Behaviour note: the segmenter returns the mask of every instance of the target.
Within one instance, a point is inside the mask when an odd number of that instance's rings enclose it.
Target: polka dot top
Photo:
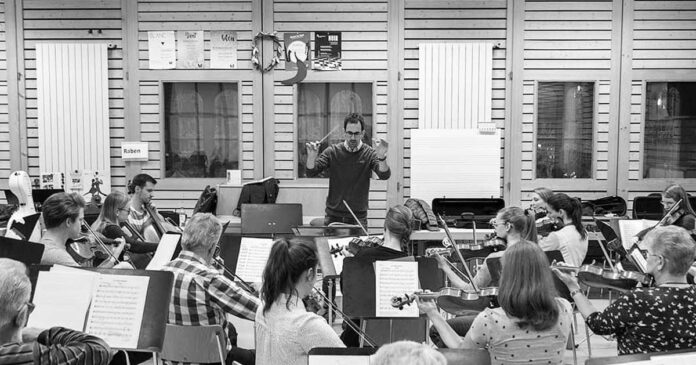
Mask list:
[[[562,364],[572,319],[572,310],[571,305],[567,300],[560,298],[555,298],[560,310],[558,324],[545,331],[537,332],[530,328],[522,329],[517,325],[518,319],[507,315],[502,308],[486,309],[476,317],[469,331],[464,339],[464,348],[488,348],[492,365],[499,364]]]
[[[618,342],[618,351],[619,355],[636,353],[657,352],[689,348],[696,348],[696,317],[694,313],[696,309],[696,288],[690,287],[672,287],[638,288],[625,294],[615,301],[602,312],[595,312],[588,316],[586,320],[587,325],[593,332],[603,335],[615,334]]]

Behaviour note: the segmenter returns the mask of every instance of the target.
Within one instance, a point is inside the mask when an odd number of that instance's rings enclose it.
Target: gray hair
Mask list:
[[[654,253],[665,258],[665,266],[668,272],[673,275],[685,275],[693,263],[696,257],[696,244],[687,230],[679,226],[669,225],[656,228],[652,230],[644,237],[644,241],[653,249]]]
[[[31,284],[26,272],[26,267],[23,263],[10,259],[4,258],[0,258],[0,287],[0,328],[13,321],[18,311],[30,300]]]
[[[196,251],[207,250],[211,248],[211,246],[216,244],[222,232],[222,224],[220,220],[210,213],[197,213],[188,221],[184,230],[182,240],[182,249],[190,251]]]
[[[374,359],[374,363],[378,365],[398,365],[402,364],[423,365],[447,365],[447,361],[444,355],[429,346],[411,341],[398,341],[380,347],[376,353]]]

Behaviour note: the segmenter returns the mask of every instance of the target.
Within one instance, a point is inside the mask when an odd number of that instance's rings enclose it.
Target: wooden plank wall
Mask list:
[[[373,82],[373,138],[386,138],[387,122],[397,122],[389,119],[387,114],[388,106],[387,52],[388,0],[352,0],[336,1],[278,0],[274,3],[274,30],[281,34],[285,32],[310,31],[312,43],[315,31],[342,31],[342,70],[339,75],[328,71],[310,71],[306,81],[326,81],[329,77],[337,82]],[[291,86],[284,86],[279,81],[285,77],[278,76],[274,84],[273,115],[274,177],[284,180],[296,179],[296,168],[297,164],[295,107],[296,89]],[[387,186],[386,181],[372,180],[369,197],[368,226],[372,232],[381,230],[386,212]],[[375,75],[371,81],[365,81],[365,74]]]
[[[149,142],[149,160],[142,165],[142,171],[149,174],[158,180],[163,178],[163,138],[162,111],[163,101],[160,86],[162,81],[180,81],[184,79],[194,81],[216,81],[221,79],[211,77],[209,73],[214,71],[218,75],[224,71],[210,70],[210,30],[229,30],[236,31],[238,36],[238,61],[237,70],[252,70],[251,58],[252,26],[252,0],[223,2],[215,1],[184,1],[140,0],[138,4],[138,14],[139,66],[141,77],[139,83],[140,101],[140,130],[141,140]],[[203,70],[148,70],[148,31],[166,31],[188,30],[204,30],[205,64]],[[253,171],[255,162],[253,157],[254,145],[252,102],[252,81],[250,76],[241,79],[239,83],[239,97],[241,101],[240,122],[242,151],[240,164],[243,179],[254,179]],[[161,183],[155,195],[158,208],[171,209],[182,207],[191,212],[205,184],[191,179],[189,184],[179,184],[185,187],[167,188]],[[198,78],[182,77],[186,73],[197,73]],[[224,79],[234,80],[234,76],[229,76]],[[224,183],[225,179],[220,177],[219,183]]]
[[[612,0],[587,2],[547,1],[525,1],[524,38],[524,61],[522,139],[522,166],[521,171],[522,185],[522,207],[530,204],[532,191],[539,183],[535,181],[536,157],[536,137],[537,103],[536,82],[541,80],[566,81],[595,81],[595,108],[593,166],[593,175],[598,182],[607,181],[609,173],[608,169],[610,108],[609,103],[617,101],[611,98],[608,72],[611,66],[612,48]],[[581,184],[571,189],[556,189],[551,182],[547,187],[584,199],[594,199],[606,195],[606,186],[591,189]],[[588,76],[588,70],[600,76]]]
[[[8,105],[8,84],[7,61],[6,32],[6,23],[5,2],[0,0],[0,180],[1,178],[0,186],[7,187],[7,178],[11,172],[10,159],[10,143]],[[0,202],[4,202],[4,194],[0,194]]]
[[[504,126],[505,121],[506,49],[506,32],[507,0],[479,1],[468,0],[464,1],[422,0],[405,0],[404,41],[404,55],[405,59],[404,76],[404,103],[403,107],[404,129],[404,197],[410,197],[410,142],[411,129],[418,129],[419,65],[419,43],[452,42],[484,42],[499,43],[500,47],[493,49],[492,120],[499,127]],[[501,136],[501,197],[502,191],[504,162],[503,157],[504,140]]]
[[[642,149],[645,101],[645,81],[696,81],[696,1],[634,1],[632,45],[632,64],[630,122],[629,169],[628,176],[629,180],[628,201],[632,202],[636,196],[644,196],[650,193],[659,192],[671,182],[666,179],[657,179],[643,180],[643,154]],[[693,194],[696,190],[696,184],[690,182],[684,187]],[[649,180],[658,180],[660,184],[653,183]]]
[[[22,13],[24,21],[24,64],[26,79],[26,84],[28,167],[29,176],[36,177],[40,174],[39,165],[38,131],[37,127],[36,52],[36,42],[103,42],[116,46],[108,51],[108,70],[111,171],[111,185],[113,189],[124,189],[126,181],[125,176],[125,166],[120,157],[120,144],[124,134],[124,104],[123,100],[122,37],[121,4],[120,0],[85,0],[77,2],[70,0],[24,0]]]

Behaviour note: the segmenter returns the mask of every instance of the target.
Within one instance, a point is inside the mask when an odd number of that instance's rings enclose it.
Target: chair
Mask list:
[[[221,325],[184,326],[167,324],[166,328],[164,341],[161,353],[161,359],[180,362],[195,363],[216,363],[225,364],[226,354],[225,352],[227,339],[224,331]]]

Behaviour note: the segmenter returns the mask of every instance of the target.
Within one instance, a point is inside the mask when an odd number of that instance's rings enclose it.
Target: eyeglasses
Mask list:
[[[117,211],[124,211],[128,212],[130,210],[127,208],[117,208]]]
[[[362,130],[361,132],[352,132],[346,131],[345,133],[349,136],[353,137],[357,137],[361,135],[362,134]]]
[[[28,309],[28,314],[30,314],[34,311],[35,307],[35,304],[31,302],[27,302],[26,304]]]
[[[492,218],[489,222],[489,225],[494,227],[498,225],[501,225],[506,223],[508,222],[501,221],[499,222],[496,218]]]

